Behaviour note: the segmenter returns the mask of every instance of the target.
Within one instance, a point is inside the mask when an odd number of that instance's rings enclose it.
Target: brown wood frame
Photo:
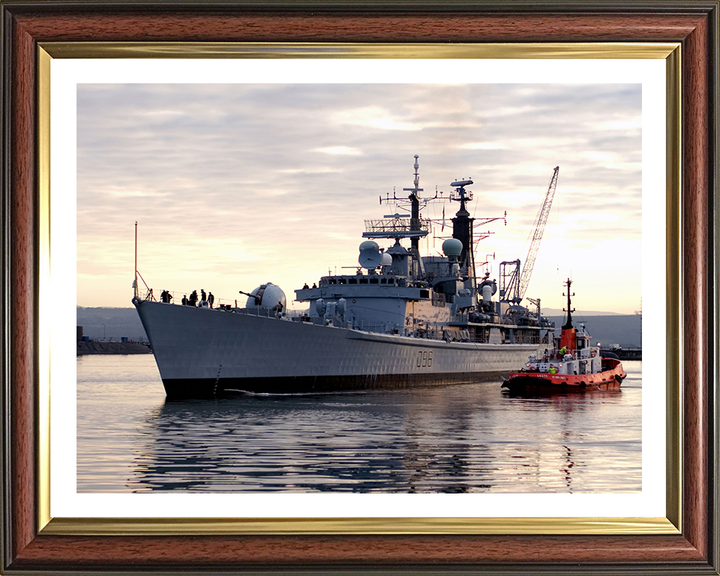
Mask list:
[[[456,3],[327,3],[323,4],[216,2],[143,2],[6,0],[2,2],[2,222],[2,414],[2,554],[0,570],[10,574],[69,572],[211,571],[241,573],[441,573],[464,572],[503,573],[609,573],[718,574],[717,285],[717,145],[718,1],[640,0],[549,4],[464,2]],[[300,535],[70,536],[38,533],[37,397],[38,223],[36,123],[37,51],[38,42],[135,41],[328,42],[680,42],[682,46],[682,199],[681,212],[683,321],[682,368],[682,534],[672,535],[541,536],[469,535]]]

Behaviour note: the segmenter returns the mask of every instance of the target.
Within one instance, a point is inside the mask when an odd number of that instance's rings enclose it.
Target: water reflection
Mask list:
[[[558,449],[556,453],[547,453],[541,454],[540,449],[536,451],[537,457],[556,462],[558,471],[563,475],[565,487],[570,494],[574,491],[576,476],[580,478],[584,475],[580,470],[588,468],[587,451],[582,446],[597,446],[597,438],[601,435],[608,437],[602,422],[593,424],[593,420],[601,406],[612,409],[622,403],[622,390],[616,390],[600,390],[587,394],[560,394],[548,396],[534,396],[529,397],[508,395],[510,400],[517,410],[524,412],[538,410],[549,411],[557,416],[557,437]],[[581,448],[575,447],[579,440]],[[584,491],[580,485],[578,491]]]
[[[481,383],[419,390],[295,396],[244,396],[206,401],[166,402],[143,416],[134,445],[133,473],[127,485],[132,491],[169,490],[238,492],[251,491],[456,492],[534,492],[623,491],[640,489],[640,443],[639,420],[633,437],[620,437],[613,424],[628,431],[629,406],[619,391],[540,398],[509,397],[502,394],[499,383]]]

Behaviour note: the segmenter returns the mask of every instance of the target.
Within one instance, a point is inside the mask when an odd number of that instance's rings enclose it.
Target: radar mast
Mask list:
[[[413,166],[415,171],[414,174],[414,184],[413,188],[403,188],[403,191],[411,192],[408,198],[411,202],[411,210],[410,231],[417,231],[421,229],[420,214],[420,199],[419,192],[423,192],[423,189],[419,187],[419,164],[418,160],[419,156],[416,154],[414,157],[415,161]],[[419,256],[419,237],[411,237],[411,245],[413,254],[417,253]]]
[[[473,231],[473,226],[474,218],[471,218],[466,206],[466,202],[472,200],[472,192],[465,190],[465,186],[473,185],[472,179],[470,179],[452,181],[451,186],[455,188],[450,197],[451,201],[455,201],[460,202],[460,208],[452,220],[453,224],[453,237],[461,241],[463,245],[463,247],[460,257],[460,262],[463,276],[467,278],[472,278],[474,283],[475,273]]]

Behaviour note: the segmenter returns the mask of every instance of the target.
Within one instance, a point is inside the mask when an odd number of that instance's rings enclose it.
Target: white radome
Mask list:
[[[462,254],[463,245],[461,241],[455,238],[451,238],[443,241],[442,249],[446,256],[451,257],[458,257]]]

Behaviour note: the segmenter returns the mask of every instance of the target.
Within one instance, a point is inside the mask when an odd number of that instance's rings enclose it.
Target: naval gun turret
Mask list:
[[[278,286],[270,282],[268,282],[256,288],[251,292],[238,291],[248,297],[245,308],[249,309],[256,310],[262,309],[269,310],[279,314],[286,310],[286,297],[284,291]]]

